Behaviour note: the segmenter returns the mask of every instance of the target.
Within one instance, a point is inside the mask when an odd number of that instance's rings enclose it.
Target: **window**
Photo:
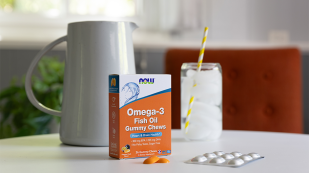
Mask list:
[[[136,16],[136,0],[0,0],[0,10],[5,13],[12,13],[35,14],[44,15],[48,17],[66,16],[73,15],[102,15],[112,17],[131,17]]]
[[[21,42],[49,42],[66,34],[67,24],[72,22],[97,20],[104,21],[112,20],[115,21],[131,21],[136,23],[141,28],[134,33],[139,33],[140,38],[148,37],[153,32],[159,32],[164,38],[169,36],[168,33],[178,33],[184,29],[196,29],[204,18],[196,16],[200,14],[199,12],[191,13],[193,11],[201,11],[203,0],[190,0],[195,3],[189,6],[187,1],[171,0],[84,0],[0,0],[0,40],[4,41]]]
[[[116,21],[132,21],[138,23],[141,17],[142,7],[142,0],[0,0],[0,42],[2,39],[2,46],[4,42],[48,42],[53,40],[66,34],[67,24],[72,22],[81,21],[87,21],[96,20],[107,21],[111,20]]]
[[[74,14],[82,14],[80,15],[87,14],[93,14],[91,15],[101,14],[106,16],[117,17],[126,17],[131,16],[129,17],[135,16],[135,2],[132,0],[90,0],[86,1],[82,0],[69,0],[69,13]]]

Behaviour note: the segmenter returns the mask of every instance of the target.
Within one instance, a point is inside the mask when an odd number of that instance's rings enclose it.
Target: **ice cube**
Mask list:
[[[196,114],[191,114],[190,118],[190,122],[188,128],[188,132],[189,133],[185,134],[189,139],[196,140],[200,140],[204,139],[211,140],[217,139],[221,134],[222,130],[222,121],[219,121],[212,118],[207,117],[202,115]]]
[[[205,84],[201,85],[197,85],[191,89],[191,93],[195,98],[195,100],[198,100],[207,104],[216,105],[220,105],[222,100],[222,87],[219,86],[214,84]]]
[[[202,102],[198,101],[194,101],[191,114],[201,115],[216,119],[217,120],[222,120],[222,114],[220,108],[218,106],[206,104]]]
[[[205,95],[214,94],[218,93],[220,88],[219,89],[218,85],[214,84],[208,83],[209,84],[197,85],[191,89],[191,94],[195,96],[196,98],[200,97],[204,97],[201,95]]]
[[[204,124],[199,122],[194,122],[196,123],[191,123],[188,127],[188,133],[186,134],[184,129],[184,135],[188,138],[192,140],[199,140],[203,139],[209,135],[211,131],[209,128],[210,127],[205,126]]]
[[[217,92],[219,93],[205,94],[198,96],[200,97],[195,98],[195,101],[199,101],[205,103],[205,104],[216,105],[218,106],[221,105],[222,99],[222,92]]]
[[[212,71],[201,71],[196,73],[193,77],[196,83],[198,84],[207,83],[211,83],[220,84],[222,81],[222,76],[220,72],[221,71],[214,70],[210,70]]]
[[[187,77],[191,77],[195,75],[196,71],[194,70],[187,70],[186,75]]]
[[[207,116],[203,113],[204,114],[195,114],[195,112],[191,112],[190,118],[190,122],[194,123],[197,122],[206,123],[204,122],[209,123],[207,122],[222,121],[217,119],[216,119],[213,117]]]
[[[182,117],[185,117],[187,114],[190,98],[192,96],[191,91],[191,90],[193,86],[193,79],[191,78],[186,77],[182,77],[181,80],[181,113]]]
[[[183,92],[189,93],[190,91],[188,92],[188,90],[191,90],[194,84],[194,80],[191,78],[186,77],[182,77],[181,80],[181,92]]]

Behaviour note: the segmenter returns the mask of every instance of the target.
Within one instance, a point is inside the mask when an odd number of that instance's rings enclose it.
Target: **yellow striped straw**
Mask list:
[[[201,67],[203,60],[204,52],[206,44],[207,37],[208,33],[208,27],[205,27],[204,32],[204,36],[202,42],[202,44],[200,50],[198,62],[197,67],[197,71],[198,73],[201,69]],[[194,100],[194,96],[193,95],[190,99],[189,105],[189,109],[187,114],[185,126],[185,133],[187,134],[188,132],[188,128],[190,120],[192,107],[193,107]],[[196,83],[194,82],[195,84],[192,86],[195,87],[196,85]]]
[[[198,73],[201,69],[201,67],[203,60],[204,52],[206,44],[207,37],[208,33],[208,27],[205,27],[203,41],[202,39],[202,44],[200,50],[198,62],[197,69]]]

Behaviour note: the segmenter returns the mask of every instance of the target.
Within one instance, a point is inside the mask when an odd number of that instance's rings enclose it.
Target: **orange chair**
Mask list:
[[[223,83],[223,129],[283,132],[303,133],[302,94],[301,61],[299,50],[291,47],[283,49],[229,50],[205,50],[204,57],[204,62],[216,62],[220,63],[222,67]],[[172,128],[176,129],[180,127],[180,69],[183,62],[196,62],[199,54],[199,50],[172,49],[167,51],[165,58],[165,73],[172,75]]]

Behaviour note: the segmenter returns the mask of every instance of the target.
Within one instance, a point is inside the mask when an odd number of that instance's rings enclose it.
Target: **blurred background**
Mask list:
[[[57,132],[59,128],[58,120],[48,115],[44,115],[29,104],[23,90],[23,78],[32,60],[39,50],[52,41],[66,34],[67,24],[74,21],[100,20],[133,21],[140,27],[134,31],[133,36],[137,73],[153,73],[157,74],[164,73],[164,57],[167,50],[171,48],[178,48],[199,49],[203,32],[205,26],[210,27],[207,42],[207,48],[214,49],[228,49],[288,47],[296,47],[300,50],[302,58],[304,133],[309,133],[309,11],[309,0],[189,0],[75,0],[0,0],[0,93],[0,117],[1,121],[0,128],[0,138]],[[38,100],[56,109],[60,109],[61,89],[65,52],[65,44],[61,44],[46,55],[48,60],[43,60],[39,66],[37,74],[44,77],[34,79],[37,95],[46,95]],[[52,67],[46,66],[52,63]],[[16,111],[12,111],[13,106]]]

